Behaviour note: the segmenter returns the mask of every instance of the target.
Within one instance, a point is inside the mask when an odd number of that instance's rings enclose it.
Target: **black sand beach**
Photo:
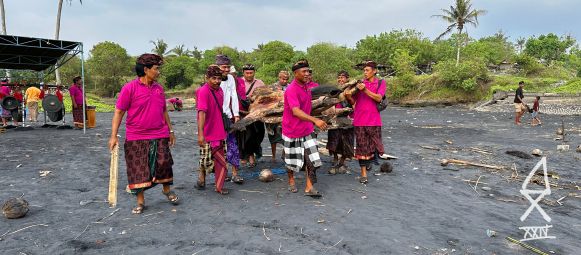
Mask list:
[[[124,190],[126,184],[125,163],[121,154],[119,165],[119,205],[113,210],[104,202],[86,203],[80,201],[104,201],[107,197],[110,154],[107,148],[111,114],[97,114],[97,128],[88,130],[85,135],[79,130],[36,129],[31,131],[9,130],[0,136],[0,200],[23,195],[31,205],[26,217],[18,219],[0,219],[0,254],[330,254],[533,254],[523,248],[504,240],[507,235],[522,240],[524,232],[519,227],[553,225],[548,234],[557,238],[526,242],[552,254],[581,254],[581,207],[580,172],[581,154],[574,151],[581,142],[581,119],[577,116],[542,115],[543,127],[514,126],[512,112],[476,112],[455,106],[443,108],[389,108],[383,112],[383,138],[388,154],[400,157],[390,161],[395,167],[391,174],[372,176],[368,185],[359,184],[356,179],[358,172],[355,161],[348,162],[353,174],[327,175],[331,158],[324,156],[325,164],[318,174],[318,188],[325,196],[316,201],[299,193],[292,194],[287,191],[286,175],[278,175],[274,182],[264,183],[248,176],[244,185],[226,184],[233,191],[226,197],[209,190],[199,191],[194,189],[198,159],[198,149],[195,138],[194,111],[170,113],[176,131],[177,143],[173,149],[175,188],[181,200],[181,205],[171,206],[161,194],[161,187],[156,187],[146,192],[146,211],[137,217],[130,212],[136,200]],[[519,192],[524,179],[541,158],[522,159],[504,153],[508,150],[517,150],[529,153],[536,148],[541,149],[547,158],[548,170],[558,174],[550,178],[552,193],[539,204],[553,220],[545,222],[537,210],[533,210],[524,223],[518,220],[530,204]],[[506,171],[464,166],[442,167],[439,161],[444,158],[464,160],[507,167]],[[555,130],[561,126],[561,120],[565,122],[571,151],[558,152]],[[269,157],[263,157],[256,169],[241,169],[246,176],[263,168],[283,168],[282,162],[272,165]],[[263,143],[264,154],[271,153],[266,137]],[[496,237],[487,237],[487,229],[496,231]],[[542,189],[540,185],[531,182],[529,188]],[[42,178],[38,171],[52,171]],[[304,179],[299,179],[299,188],[304,184]],[[421,145],[439,149],[424,149]]]

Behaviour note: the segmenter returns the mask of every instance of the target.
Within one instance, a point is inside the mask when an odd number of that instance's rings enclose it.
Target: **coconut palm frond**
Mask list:
[[[450,25],[449,25],[447,29],[434,40],[438,41],[439,40],[446,35],[452,32],[457,25],[458,24],[454,23]]]

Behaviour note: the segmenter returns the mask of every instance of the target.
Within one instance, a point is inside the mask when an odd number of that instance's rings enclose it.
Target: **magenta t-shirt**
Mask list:
[[[227,134],[223,127],[222,118],[222,106],[224,98],[223,90],[219,87],[216,89],[212,89],[210,85],[207,83],[197,90],[197,110],[198,112],[202,111],[206,113],[205,124],[204,122],[203,132],[206,142],[211,144],[226,139]],[[214,92],[216,99],[215,99],[211,92]],[[216,102],[217,98],[218,104]]]
[[[9,96],[11,91],[11,89],[7,86],[3,86],[1,87],[0,88],[0,94],[1,94],[0,98],[3,98],[5,96]]]
[[[140,82],[139,78],[126,83],[122,88],[116,103],[116,108],[127,112],[126,123],[126,141],[161,139],[160,138],[169,138],[169,127],[165,121],[164,114],[166,110],[165,97],[163,88],[160,84],[155,82],[148,86]]]
[[[76,85],[71,85],[71,87],[69,89],[69,93],[71,96],[72,97],[74,96],[76,104],[81,106],[83,103],[83,93],[82,88]]]
[[[314,131],[314,124],[311,122],[302,120],[293,115],[292,108],[298,107],[307,114],[311,115],[311,106],[312,108],[311,100],[312,98],[310,86],[302,86],[294,79],[284,92],[284,105],[282,121],[282,134],[289,138],[299,138],[304,137],[310,134]]]
[[[359,91],[352,97],[355,101],[354,112],[354,117],[353,126],[382,126],[381,116],[377,108],[377,102],[363,92]],[[378,84],[379,80],[376,78],[371,82],[365,80],[364,83],[367,89],[374,93],[378,93],[383,96],[384,96],[386,92],[386,84],[384,79],[380,86],[378,91]]]

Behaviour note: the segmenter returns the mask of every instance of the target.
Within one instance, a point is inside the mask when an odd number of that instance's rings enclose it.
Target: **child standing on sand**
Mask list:
[[[533,105],[532,120],[531,125],[533,126],[542,125],[541,121],[538,115],[539,111],[539,106],[540,96],[536,96],[536,98]]]

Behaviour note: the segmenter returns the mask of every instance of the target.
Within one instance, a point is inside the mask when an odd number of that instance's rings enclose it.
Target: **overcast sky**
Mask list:
[[[331,42],[352,47],[363,37],[395,29],[413,28],[433,39],[443,31],[447,24],[430,16],[441,13],[440,9],[449,7],[455,0],[237,0],[84,0],[82,5],[76,0],[70,5],[64,1],[61,23],[61,40],[82,41],[88,50],[100,41],[111,41],[119,43],[133,55],[149,52],[152,48],[150,41],[159,38],[164,39],[172,47],[181,43],[191,49],[195,46],[202,50],[221,45],[227,45],[249,51],[256,48],[257,44],[275,40],[286,41],[300,51],[317,42]],[[493,34],[501,29],[514,41],[521,36],[526,37],[552,32],[559,35],[570,34],[581,40],[581,0],[472,0],[474,8],[489,10],[487,15],[480,17],[480,24],[478,28],[469,27],[469,34],[477,38]],[[6,13],[8,34],[47,38],[54,38],[58,0],[4,0]]]

